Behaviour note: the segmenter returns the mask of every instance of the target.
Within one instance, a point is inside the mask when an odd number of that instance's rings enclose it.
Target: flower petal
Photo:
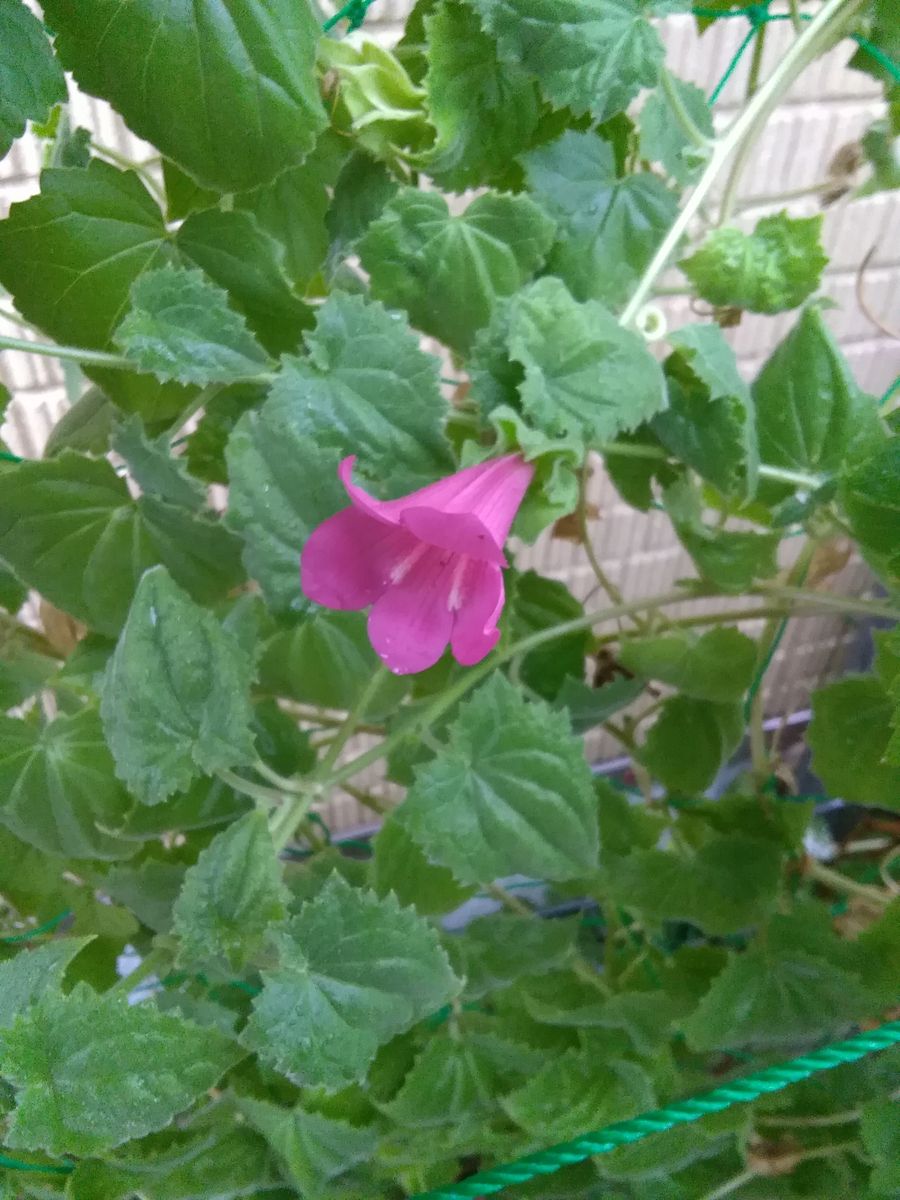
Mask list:
[[[458,594],[451,594],[451,606],[457,606],[451,641],[453,655],[462,666],[470,666],[480,662],[496,645],[500,635],[497,624],[505,599],[503,577],[499,566],[483,562],[469,562],[466,566],[462,579],[457,586]]]
[[[433,546],[500,566],[507,565],[502,546],[496,543],[490,531],[477,516],[471,513],[448,513],[429,507],[409,507],[401,513],[401,525],[421,540]]]
[[[439,660],[449,642],[454,620],[449,604],[454,573],[459,560],[447,552],[430,547],[412,565],[399,581],[390,585],[375,603],[369,615],[368,630],[373,647],[390,669],[397,674],[412,674],[426,670]]]
[[[359,610],[375,602],[389,584],[391,571],[414,551],[419,544],[412,534],[398,528],[386,525],[350,506],[329,518],[315,529],[306,543],[301,554],[301,587],[308,599],[329,608],[343,610]]]
[[[339,466],[339,475],[354,506],[375,519],[391,525],[402,523],[433,545],[472,555],[482,560],[504,565],[503,547],[516,513],[534,474],[534,467],[517,455],[508,455],[466,468],[401,498],[388,501],[377,500],[352,481],[352,473],[355,456],[346,457]]]

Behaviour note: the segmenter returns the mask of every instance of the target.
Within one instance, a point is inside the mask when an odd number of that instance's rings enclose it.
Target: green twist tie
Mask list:
[[[819,1072],[847,1064],[900,1043],[900,1021],[893,1021],[873,1030],[739,1079],[708,1092],[641,1115],[631,1120],[616,1123],[507,1164],[481,1172],[462,1181],[416,1196],[413,1200],[474,1200],[532,1180],[640,1140],[740,1104],[750,1103],[766,1095],[782,1090]]]
[[[0,935],[0,942],[11,944],[26,942],[42,935],[50,932],[72,915],[72,910],[66,909],[38,927],[20,933]]]
[[[348,29],[351,32],[361,27],[365,20],[369,7],[375,0],[349,0],[334,15],[323,24],[323,31],[328,32],[343,19],[347,19],[349,23]]]

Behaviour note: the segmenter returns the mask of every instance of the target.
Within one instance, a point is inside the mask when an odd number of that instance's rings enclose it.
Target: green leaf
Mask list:
[[[528,154],[523,161],[530,191],[560,227],[548,259],[548,270],[561,277],[578,300],[596,299],[615,307],[624,304],[677,214],[677,197],[653,173],[637,171],[619,178],[614,147],[595,132],[568,131],[555,141]]]
[[[268,927],[286,916],[287,891],[282,881],[280,867],[263,811],[253,811],[221,832],[187,872],[183,888],[174,908],[174,930],[181,940],[179,959],[183,965],[217,964],[220,959],[226,961],[232,971],[240,971],[259,951]]]
[[[206,506],[206,490],[188,475],[184,468],[183,461],[172,454],[169,435],[164,434],[152,440],[146,434],[139,417],[133,415],[118,423],[112,438],[112,449],[125,460],[131,477],[143,492],[186,509],[197,511]]]
[[[329,612],[319,609],[305,616],[296,624],[275,634],[265,647],[260,667],[262,685],[301,702],[332,709],[350,709],[379,666],[379,661],[367,637],[365,617],[360,613]],[[372,699],[365,715],[371,718],[392,713],[406,690],[407,682],[391,675]]]
[[[580,1050],[569,1050],[541,1070],[520,1088],[501,1100],[502,1106],[513,1121],[540,1141],[541,1145],[582,1135],[586,1130],[597,1129],[608,1123],[626,1119],[653,1105],[655,1100],[649,1078],[636,1064],[619,1059],[604,1063],[598,1062],[594,1054]]]
[[[771,842],[736,834],[713,838],[688,859],[675,852],[654,849],[640,850],[611,862],[608,868],[610,887],[617,901],[638,911],[642,917],[657,926],[668,919],[689,921],[711,935],[732,933],[752,925],[770,912],[777,901],[782,859],[781,850]]]
[[[398,185],[386,166],[357,149],[344,163],[334,187],[331,203],[325,218],[326,225],[331,241],[328,259],[329,270],[333,270],[337,263],[346,256],[371,223],[380,215],[388,201],[397,193]]]
[[[756,644],[748,637],[733,627],[717,627],[697,638],[683,632],[625,640],[618,651],[618,661],[629,670],[648,679],[656,679],[675,687],[686,695],[703,700],[726,702],[740,699],[751,682],[756,662]]]
[[[241,578],[237,539],[217,521],[147,496],[132,501],[126,484],[105,459],[94,459],[67,451],[50,460],[27,460],[0,474],[0,553],[26,582],[59,607],[82,620],[98,632],[115,635],[120,628],[141,572],[162,561],[176,580],[200,601],[219,598]]]
[[[690,466],[727,496],[741,492],[749,498],[755,493],[759,456],[753,403],[748,387],[739,374],[734,353],[717,324],[686,325],[668,337],[674,349],[665,365],[669,401],[668,408],[654,418],[651,427],[667,450]]]
[[[66,101],[67,93],[63,71],[55,57],[41,24],[20,0],[0,0],[0,160],[5,156],[13,142],[24,133],[28,120],[45,121],[54,105]]]
[[[542,976],[547,972],[563,966],[573,953],[577,929],[572,922],[561,920],[536,920],[529,916],[502,913],[474,921],[460,933],[448,939],[447,943],[456,971],[466,980],[465,995],[477,999],[508,986],[517,980],[532,975]]]
[[[424,915],[435,915],[447,913],[457,908],[473,894],[474,888],[461,886],[447,868],[431,864],[394,814],[386,818],[373,842],[374,855],[372,885],[381,898],[393,892],[402,905],[411,905]]]
[[[186,265],[199,267],[213,281],[228,292],[232,306],[244,314],[251,329],[260,343],[273,356],[298,349],[303,330],[312,324],[311,310],[294,292],[284,270],[282,248],[249,211],[211,209],[190,215],[177,232],[176,237],[181,259]]]
[[[22,950],[13,958],[0,964],[0,1030],[6,1029],[24,1012],[46,992],[58,990],[69,962],[90,942],[89,938],[69,938],[51,941],[30,950]]]
[[[900,539],[897,532],[900,521],[900,437],[895,436],[873,455],[844,473],[840,482],[839,499],[851,529],[866,557],[891,587],[900,585]]]
[[[273,1190],[282,1182],[265,1140],[248,1128],[236,1127],[231,1119],[221,1119],[214,1124],[200,1123],[196,1129],[163,1132],[130,1146],[107,1162],[89,1159],[80,1161],[66,1183],[67,1200],[124,1200],[138,1192],[147,1200],[234,1200],[263,1193],[272,1200],[281,1199],[283,1193]]]
[[[154,374],[160,381],[202,385],[236,382],[264,372],[269,364],[267,356],[247,328],[243,317],[228,307],[227,293],[213,284],[200,271],[186,270],[168,265],[160,269],[146,272],[137,278],[131,290],[131,308],[116,331],[115,340],[122,353],[143,371]]]
[[[172,161],[164,157],[161,164],[163,181],[166,199],[166,215],[168,220],[173,222],[183,220],[193,212],[215,207],[218,203],[218,196],[216,192],[201,187]]]
[[[671,1026],[679,1007],[664,991],[640,992],[632,990],[605,998],[593,984],[577,977],[570,972],[544,975],[533,979],[520,990],[523,1007],[535,1021],[563,1028],[576,1028],[583,1031],[608,1029],[625,1031],[638,1053],[650,1056],[658,1053],[671,1036]]]
[[[99,350],[112,350],[112,334],[128,304],[131,283],[143,272],[174,260],[176,252],[167,235],[161,212],[136,174],[119,170],[96,158],[85,168],[49,169],[42,173],[40,194],[12,206],[9,217],[0,224],[0,283],[13,295],[17,311],[59,342]],[[149,421],[172,417],[185,407],[187,392],[175,385],[160,386],[156,381],[127,372],[89,369],[88,373],[109,397],[124,408],[141,411]]]
[[[338,128],[365,150],[394,167],[398,174],[407,174],[409,161],[430,143],[433,135],[424,110],[424,90],[414,83],[397,54],[379,41],[362,32],[350,37],[325,39],[320,45],[319,60],[336,84],[336,120]]]
[[[675,112],[673,103],[664,87],[659,87],[649,96],[640,113],[640,157],[646,161],[659,163],[676,182],[683,186],[690,184],[703,168],[706,155],[693,144],[686,134]],[[714,135],[712,115],[704,90],[691,83],[669,75],[669,80],[678,103],[700,133],[711,139]]]
[[[195,430],[188,437],[184,452],[190,474],[207,483],[229,483],[225,454],[228,440],[240,417],[249,409],[259,407],[265,396],[264,387],[256,384],[238,384],[230,387],[217,394],[202,416]]]
[[[144,804],[157,804],[190,785],[199,774],[250,762],[254,757],[249,696],[253,667],[232,635],[223,630],[211,613],[193,604],[162,567],[149,570],[141,580],[104,681],[101,711],[107,739],[119,775]]]
[[[278,935],[279,967],[263,974],[264,986],[244,1035],[245,1043],[295,1082],[334,1088],[362,1077],[379,1046],[445,1004],[459,989],[433,929],[411,909],[402,909],[394,896],[379,900],[373,893],[356,890],[334,874],[315,899],[307,903]]]
[[[896,1098],[871,1102],[863,1110],[860,1129],[863,1144],[874,1162],[871,1184],[874,1191],[889,1194],[900,1188],[900,1121]]]
[[[678,695],[665,701],[640,750],[640,760],[670,790],[686,793],[702,791],[712,783],[720,767],[738,744],[743,732],[743,722],[739,707]]]
[[[541,101],[532,76],[516,64],[500,61],[495,42],[482,31],[477,15],[465,5],[454,0],[443,0],[426,19],[429,54],[428,74],[425,81],[430,119],[438,134],[427,159],[427,172],[444,190],[457,191],[492,183],[502,183],[508,178],[512,161],[533,142],[541,113]]]
[[[665,402],[664,381],[660,368],[640,336],[622,328],[610,312],[596,301],[576,302],[560,280],[547,276],[521,291],[497,317],[504,327],[508,355],[525,370],[518,390],[524,414],[548,436],[578,436],[588,443],[605,442],[624,430],[634,428],[663,407]]]
[[[51,430],[44,449],[44,458],[52,457],[66,449],[102,456],[108,451],[116,408],[104,393],[97,387],[90,387],[66,410]]]
[[[389,1102],[379,1107],[396,1124],[413,1129],[452,1126],[455,1132],[483,1121],[486,1114],[496,1107],[497,1078],[490,1063],[473,1045],[433,1037],[427,1044],[407,1074],[397,1095]]]
[[[103,888],[114,900],[128,908],[147,927],[157,933],[168,933],[172,926],[172,910],[184,883],[185,869],[182,863],[159,861],[153,858],[148,858],[136,865],[120,865],[113,868],[104,876]]]
[[[28,591],[27,587],[18,580],[6,564],[0,560],[0,608],[5,608],[7,612],[13,615],[19,611],[26,599]]]
[[[272,0],[263,10],[246,0],[205,0],[198,6],[174,10],[163,0],[123,7],[114,0],[87,0],[74,7],[62,0],[47,0],[43,11],[56,32],[59,56],[84,90],[109,101],[124,118],[130,129],[177,163],[202,186],[232,193],[260,186],[304,158],[327,121],[314,69],[319,30],[310,6],[286,0]],[[184,120],[184,113],[194,113],[199,102],[202,119]]]
[[[734,1048],[765,1050],[792,1046],[830,1034],[871,1014],[871,1001],[858,978],[815,953],[798,946],[779,932],[779,918],[774,918],[767,938],[758,940],[749,949],[734,957],[716,978],[693,1014],[682,1024],[690,1046],[697,1051]]]
[[[871,169],[871,175],[856,192],[856,196],[864,196],[900,188],[900,151],[896,130],[891,127],[891,122],[887,119],[873,121],[860,140],[864,156]]]
[[[270,184],[237,197],[237,205],[254,213],[261,227],[283,247],[285,271],[295,286],[303,292],[323,266],[329,247],[329,235],[327,225],[331,191],[335,186],[348,153],[348,141],[332,130],[326,130],[305,162],[280,173]]]
[[[338,452],[322,449],[295,428],[296,407],[276,398],[268,400],[261,410],[247,412],[238,422],[228,442],[226,454],[230,484],[227,522],[244,540],[244,563],[249,574],[258,581],[268,604],[275,612],[303,608],[307,604],[300,590],[299,563],[301,547],[317,525],[347,504],[347,496],[337,477]]]
[[[783,212],[759,220],[750,236],[731,226],[714,231],[697,251],[679,264],[701,297],[716,306],[743,308],[753,312],[772,314],[796,307],[809,297],[818,287],[822,271],[828,260],[819,242],[823,216],[792,218]]]
[[[162,1128],[212,1086],[243,1056],[239,1047],[223,1034],[159,1012],[147,1004],[129,1006],[126,997],[99,995],[81,983],[67,996],[47,993],[0,1036],[4,1073],[16,1088],[16,1105],[6,1137],[7,1146],[53,1154],[95,1154]]]
[[[895,706],[888,692],[878,679],[870,676],[846,678],[814,692],[812,698],[813,715],[807,738],[813,757],[812,767],[832,796],[856,803],[895,808],[900,807],[900,765],[892,765],[886,758]]]
[[[300,437],[311,437],[320,447],[358,454],[362,464],[379,481],[389,480],[395,491],[409,491],[450,470],[452,463],[442,429],[447,407],[439,391],[439,361],[422,350],[414,333],[381,305],[359,297],[335,293],[318,310],[315,330],[306,336],[308,357],[286,359],[263,412],[276,411]]]
[[[406,309],[413,324],[459,351],[467,351],[477,330],[487,325],[498,298],[514,294],[543,263],[554,233],[554,224],[528,197],[485,193],[472,202],[461,216],[451,217],[445,200],[438,194],[404,187],[385,207],[357,244],[362,263],[370,275],[373,294],[388,305]]]
[[[572,737],[566,716],[541,703],[527,704],[520,692],[501,675],[496,673],[462,706],[450,729],[448,746],[419,773],[397,816],[431,861],[447,866],[462,883],[476,883],[519,872],[539,878],[564,880],[588,873],[596,864],[598,844],[596,809],[581,746]]]
[[[741,530],[735,531],[707,525],[702,518],[702,501],[699,492],[685,479],[680,479],[665,489],[663,496],[665,505],[679,539],[693,558],[701,576],[725,592],[744,593],[759,579],[772,577],[777,571],[776,552],[781,539],[779,533],[763,534]]]
[[[517,640],[557,624],[583,616],[584,609],[563,583],[539,575],[532,570],[513,578],[507,602],[510,636]],[[580,630],[552,642],[525,655],[521,664],[520,679],[544,699],[554,700],[564,685],[573,678],[581,680],[590,637],[588,630]]]
[[[2,652],[0,659],[0,712],[19,706],[43,688],[47,682],[59,669],[59,660],[35,652],[29,648],[26,634],[14,625],[8,631],[5,627],[7,623],[0,613],[0,645]],[[17,596],[14,592],[10,601],[15,604]],[[13,612],[21,605],[16,604]]]
[[[619,678],[594,689],[580,680],[570,677],[566,678],[556,697],[557,706],[567,708],[573,731],[577,734],[583,734],[603,723],[629,705],[641,695],[645,687],[643,680],[624,678]]]
[[[107,832],[121,822],[130,807],[129,797],[117,779],[97,712],[89,707],[71,716],[62,715],[42,727],[32,722],[0,717],[0,819],[17,837],[47,853],[72,858],[114,859],[131,857],[137,847]]]
[[[811,304],[803,311],[793,328],[762,368],[751,389],[756,409],[760,456],[766,463],[803,471],[836,471],[848,460],[854,461],[877,449],[883,440],[873,399],[860,392],[844,356],[825,323],[820,307]]]
[[[557,108],[569,107],[578,115],[589,112],[598,122],[626,109],[641,87],[655,86],[663,58],[663,46],[655,30],[646,19],[639,0],[491,0],[472,0],[486,27],[498,42],[501,59],[518,64],[537,78],[545,97]]]
[[[378,1139],[377,1131],[370,1127],[361,1127],[325,1114],[307,1109],[300,1104],[288,1109],[257,1099],[242,1097],[238,1100],[239,1110],[267,1140],[283,1163],[286,1175],[304,1197],[325,1200],[328,1184],[355,1166],[370,1160]]]

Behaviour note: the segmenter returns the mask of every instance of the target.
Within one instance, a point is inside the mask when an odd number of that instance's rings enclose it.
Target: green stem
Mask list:
[[[244,778],[229,770],[219,769],[216,773],[220,779],[234,790],[254,800],[254,802],[266,808],[278,807],[284,803],[284,793],[260,785]]]
[[[697,126],[684,105],[671,74],[667,68],[663,65],[660,76],[660,84],[675,118],[686,137],[695,147],[706,150],[712,143],[712,139],[702,132]]]
[[[393,807],[390,803],[366,791],[357,788],[347,782],[340,784],[341,789],[362,805],[380,816],[387,816]]]
[[[264,761],[257,759],[252,766],[256,772],[275,786],[279,792],[301,793],[305,790],[302,781],[282,776],[271,768]]]
[[[527,904],[507,891],[503,886],[497,883],[492,883],[483,886],[482,890],[502,905],[506,910],[521,916],[532,917],[536,914]]]
[[[795,200],[821,194],[834,189],[836,181],[830,180],[816,183],[777,193],[757,195],[736,202],[736,207],[743,212],[748,210],[780,204],[785,204]]]
[[[748,77],[746,97],[749,101],[757,91],[759,86],[759,79],[762,66],[767,29],[765,22],[759,28],[754,42]]]
[[[593,448],[604,458],[612,456],[655,460],[656,461],[669,461],[671,456],[663,447],[624,443],[602,443]],[[681,295],[684,289],[679,289]]]
[[[85,365],[111,369],[136,371],[136,366],[127,359],[121,356],[79,347],[61,346],[30,341],[26,339],[0,336],[0,350],[16,350],[79,363]]]
[[[512,644],[490,656],[477,666],[470,669],[463,678],[436,698],[417,718],[356,758],[336,769],[326,782],[328,786],[342,783],[385,757],[399,744],[429,728],[485,677],[502,664],[547,643],[571,633],[591,628],[595,625],[699,598],[696,594],[687,593],[683,589],[589,613],[552,627],[538,631]]]
[[[879,905],[887,906],[891,901],[892,897],[885,891],[860,883],[843,875],[839,872],[832,870],[816,860],[808,860],[805,867],[805,874],[810,877],[838,892],[857,895]]]
[[[796,485],[812,490],[818,489],[828,480],[829,476],[764,464],[759,464],[758,471],[760,477]]]
[[[742,1172],[705,1195],[701,1200],[721,1200],[757,1178],[757,1174],[752,1170],[747,1170]]]
[[[169,965],[171,957],[169,953],[160,949],[153,949],[144,957],[135,970],[128,975],[120,978],[109,990],[107,994],[130,994],[139,983],[153,975],[162,976]]]
[[[342,751],[357,731],[360,723],[378,690],[383,685],[388,669],[380,664],[336,735],[324,757],[305,788],[287,802],[272,823],[271,830],[273,842],[277,850],[281,850],[293,834],[294,830],[306,814],[314,801],[341,780],[333,769]],[[386,747],[391,739],[387,739],[380,745]]]
[[[609,577],[601,566],[589,532],[587,510],[587,486],[590,473],[587,461],[584,462],[581,472],[577,517],[581,542],[587,558],[599,585],[613,603],[618,604],[624,603],[624,597],[620,589]]]
[[[783,1117],[776,1114],[767,1115],[763,1114],[753,1116],[755,1125],[777,1126],[783,1128],[825,1128],[837,1125],[854,1123],[859,1121],[862,1116],[862,1110],[854,1109],[828,1114],[804,1117],[788,1116]]]
[[[783,599],[792,602],[809,604],[823,610],[900,621],[900,610],[888,604],[877,601],[870,601],[763,581],[757,584],[751,589],[754,593]]]
[[[367,710],[378,691],[383,685],[389,673],[387,668],[380,664],[366,685],[323,759],[317,774],[326,777],[336,762],[344,748],[354,735]]]
[[[719,175],[734,153],[752,145],[773,110],[798,76],[839,33],[864,5],[866,0],[827,0],[816,16],[806,25],[774,70],[721,137],[714,142],[710,160],[687,201],[645,270],[620,319],[621,324],[627,326],[633,322],[652,291],[657,278],[668,265],[681,240]]]
[[[825,474],[818,474],[767,464],[759,464],[758,471],[760,476],[766,478],[814,490],[822,486],[830,477]],[[614,456],[635,458],[647,460],[669,462],[672,456],[662,447],[648,445],[603,443],[597,447],[597,452],[606,458]]]

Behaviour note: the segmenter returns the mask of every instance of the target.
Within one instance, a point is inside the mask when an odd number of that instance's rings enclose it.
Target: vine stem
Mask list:
[[[118,979],[116,983],[110,988],[107,994],[119,995],[131,993],[137,985],[154,974],[161,974],[168,966],[170,959],[169,953],[160,949],[152,949],[131,973]]]
[[[343,782],[385,757],[400,743],[410,737],[419,736],[479,682],[501,664],[568,633],[581,631],[600,623],[634,615],[696,598],[682,589],[665,593],[659,596],[614,606],[599,612],[593,612],[532,634],[491,655],[480,664],[470,669],[462,679],[435,699],[416,719],[367,751],[336,769],[326,782],[329,787]]]
[[[34,342],[21,338],[0,336],[0,350],[16,350],[79,363],[85,365],[112,369],[133,371],[137,369],[134,364],[122,356],[80,347],[62,346],[44,343]]]
[[[414,720],[367,751],[339,767],[322,784],[323,788],[342,783],[388,755],[397,745],[429,728],[470,690],[501,664],[566,635],[635,614],[650,613],[677,604],[710,598],[710,592],[679,589],[656,596],[588,613],[582,616],[536,632],[491,655],[440,696]],[[832,611],[858,613],[900,621],[900,612],[884,604],[801,589],[760,584],[753,591],[782,596],[795,604],[806,603]]]
[[[258,805],[265,808],[277,807],[283,803],[284,799],[282,792],[255,783],[246,779],[232,771],[222,768],[215,771],[219,779],[237,792],[244,795],[253,800]]]
[[[838,892],[842,892],[859,896],[879,905],[886,906],[891,902],[892,896],[884,891],[856,881],[828,868],[816,860],[808,860],[805,869],[805,874]]]
[[[272,839],[276,850],[281,851],[314,801],[342,781],[333,769],[342,751],[355,733],[374,697],[388,675],[388,669],[380,664],[334,738],[316,770],[305,785],[301,782],[297,788],[298,794],[287,800],[272,822],[270,827]],[[379,745],[387,748],[392,739],[388,738]]]
[[[759,464],[758,473],[761,477],[814,490],[822,486],[831,477],[826,474],[819,474],[768,464]],[[605,458],[614,456],[668,462],[673,457],[662,447],[623,443],[623,444],[603,444],[596,447],[596,451]]]
[[[614,604],[624,604],[624,597],[620,589],[607,574],[600,563],[588,528],[588,511],[587,490],[590,473],[589,464],[586,458],[581,470],[577,515],[580,538],[584,551],[598,583]]]
[[[757,594],[810,604],[824,610],[896,621],[900,620],[900,611],[887,604],[855,598],[762,581],[756,584],[751,591]]]
[[[675,118],[687,138],[695,147],[705,150],[712,144],[713,139],[702,132],[697,126],[687,110],[678,91],[673,78],[668,69],[663,65],[660,74],[660,84]]]
[[[804,28],[770,76],[766,79],[726,131],[713,143],[710,161],[684,206],[644,272],[620,318],[623,327],[632,324],[651,293],[656,279],[668,265],[680,242],[721,172],[736,151],[747,153],[745,147],[752,144],[765,125],[771,112],[797,77],[831,39],[836,37],[863,5],[866,0],[827,0],[820,11]]]

